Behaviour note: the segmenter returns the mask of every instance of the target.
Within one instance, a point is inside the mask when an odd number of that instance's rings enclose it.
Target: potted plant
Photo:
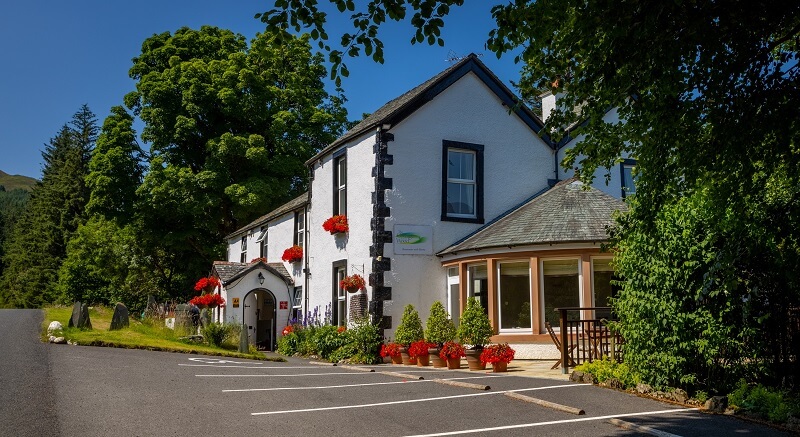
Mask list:
[[[459,369],[460,367],[461,358],[465,356],[465,348],[459,343],[452,341],[448,341],[442,345],[440,353],[440,358],[446,361],[448,369]]]
[[[293,263],[301,261],[303,257],[303,248],[297,245],[295,245],[285,250],[282,256],[282,260],[289,263]]]
[[[435,346],[435,344],[428,342],[424,340],[420,340],[412,343],[411,344],[408,349],[409,356],[416,358],[418,366],[424,367],[429,365],[429,348]]]
[[[478,299],[474,297],[470,297],[467,301],[467,305],[460,319],[460,324],[457,331],[457,335],[464,344],[468,344],[472,346],[467,352],[466,357],[470,370],[484,370],[486,365],[481,363],[479,358],[484,345],[488,344],[490,338],[493,332],[490,322]]]
[[[201,291],[204,293],[209,293],[213,291],[216,287],[220,285],[219,280],[213,276],[205,277],[198,280],[195,285],[194,288],[195,291]]]
[[[191,299],[189,303],[194,305],[200,308],[214,308],[221,305],[224,305],[225,301],[220,295],[216,294],[202,294],[204,295],[197,296]]]
[[[488,363],[492,364],[493,372],[506,372],[508,363],[514,359],[515,350],[506,343],[502,344],[495,344],[484,348],[480,356],[480,360],[484,365]]]
[[[403,360],[403,364],[410,365],[416,364],[416,359],[409,356],[407,348],[411,343],[424,339],[424,334],[420,318],[413,305],[409,304],[405,308],[400,323],[395,332],[395,340],[402,345],[401,352]]]
[[[344,289],[351,293],[354,293],[360,290],[366,290],[366,281],[360,274],[355,274],[350,276],[346,276],[343,280],[340,281],[340,288]]]
[[[349,229],[347,218],[345,215],[335,215],[326,220],[323,224],[323,229],[333,235],[341,233],[346,233]]]
[[[442,368],[447,366],[446,360],[440,358],[440,350],[443,344],[448,341],[453,341],[456,337],[456,328],[452,321],[448,316],[443,304],[439,301],[435,301],[431,307],[430,311],[430,315],[426,323],[425,338],[434,345],[429,348],[429,356],[434,367]]]
[[[381,345],[380,354],[381,357],[390,357],[393,364],[402,364],[402,359],[400,351],[400,345],[393,342],[389,342]]]

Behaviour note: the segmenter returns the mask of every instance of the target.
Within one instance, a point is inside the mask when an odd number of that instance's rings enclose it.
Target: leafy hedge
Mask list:
[[[297,354],[304,356],[315,356],[333,362],[337,362],[345,359],[354,363],[371,364],[380,362],[379,350],[381,342],[380,333],[377,327],[366,321],[354,323],[351,329],[344,330],[336,326],[329,325],[301,327],[303,325],[293,325],[293,331],[278,339],[277,352],[283,355],[290,356]]]

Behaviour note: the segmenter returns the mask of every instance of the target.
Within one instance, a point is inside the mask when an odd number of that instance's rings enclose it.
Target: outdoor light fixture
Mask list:
[[[260,285],[263,285],[265,278],[261,272],[258,273],[258,278]]]

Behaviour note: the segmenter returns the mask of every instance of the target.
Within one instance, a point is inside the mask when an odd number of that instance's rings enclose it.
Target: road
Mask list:
[[[486,373],[384,365],[359,369],[314,365],[307,360],[291,359],[286,364],[147,351],[41,344],[38,335],[42,312],[31,310],[0,310],[0,391],[0,435],[18,436],[195,435],[417,436],[454,435],[527,436],[621,436],[640,435],[639,431],[626,430],[608,422],[612,417],[682,436],[774,436],[785,435],[772,429],[721,416],[713,416],[621,392],[562,381]],[[574,415],[514,399],[504,393],[512,392],[586,410],[584,415]],[[478,390],[433,382],[433,378],[491,386],[491,390]],[[404,372],[409,377],[401,377],[384,372]]]

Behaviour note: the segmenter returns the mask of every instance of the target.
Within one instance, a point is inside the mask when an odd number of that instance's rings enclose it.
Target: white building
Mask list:
[[[570,178],[558,166],[564,150],[537,135],[543,125],[474,54],[383,106],[308,161],[311,179],[309,192],[228,235],[228,260],[214,262],[214,273],[223,281],[222,293],[228,304],[216,316],[221,320],[247,323],[252,342],[272,346],[291,317],[329,309],[332,324],[347,324],[351,296],[337,285],[345,275],[360,274],[369,280],[366,296],[372,320],[379,320],[391,339],[405,304],[414,304],[424,321],[433,301],[443,301],[456,322],[468,296],[478,296],[485,305],[496,331],[493,341],[534,342],[543,340],[544,323],[554,305],[592,305],[610,293],[608,255],[599,253],[612,210],[621,208],[627,164],[614,171],[609,186],[599,177],[598,190],[583,190]],[[347,216],[349,232],[332,236],[322,228],[324,220],[339,214]],[[303,260],[293,263],[281,262],[281,254],[293,244],[303,247]]]

